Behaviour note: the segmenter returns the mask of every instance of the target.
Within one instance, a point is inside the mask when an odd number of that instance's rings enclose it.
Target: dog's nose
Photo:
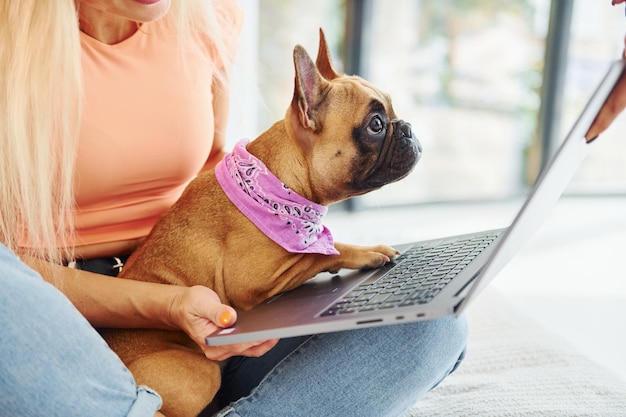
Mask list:
[[[394,135],[395,139],[403,139],[405,138],[409,140],[403,142],[411,143],[415,149],[418,158],[422,151],[422,147],[418,139],[414,135],[411,124],[400,119],[393,119],[392,122],[394,126]]]
[[[400,129],[404,136],[409,137],[409,138],[413,136],[411,124],[406,122],[400,124]]]
[[[398,123],[399,129],[403,136],[407,138],[412,139],[416,146],[418,155],[422,153],[422,147],[420,141],[413,135],[412,128],[411,124],[409,122],[405,122],[401,120],[398,120]]]
[[[411,124],[400,119],[393,119],[392,122],[394,126],[404,137],[411,138],[413,137],[412,127]]]

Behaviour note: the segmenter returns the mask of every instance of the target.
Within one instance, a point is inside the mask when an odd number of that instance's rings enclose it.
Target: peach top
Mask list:
[[[76,233],[75,246],[132,239],[146,236],[160,215],[177,200],[185,187],[203,167],[212,149],[214,130],[212,83],[213,74],[203,57],[188,54],[187,67],[183,68],[174,36],[169,38],[153,32],[150,24],[144,24],[133,36],[116,45],[107,45],[81,33],[84,86],[84,104],[80,132],[76,172]],[[180,81],[190,75],[190,83],[188,88]],[[240,9],[231,9],[232,13],[238,13]],[[238,14],[230,22],[237,22]]]

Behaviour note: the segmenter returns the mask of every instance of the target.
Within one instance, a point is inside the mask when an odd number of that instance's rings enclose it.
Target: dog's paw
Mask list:
[[[367,269],[378,268],[395,259],[400,253],[393,248],[385,245],[370,246],[366,247],[364,246],[348,245],[336,243],[336,247],[340,253],[340,267],[352,269]]]
[[[377,268],[383,266],[387,263],[396,259],[396,258],[400,253],[393,248],[385,245],[379,245],[373,247],[365,248],[367,252],[364,257],[364,264],[360,269],[366,269]],[[371,258],[367,261],[366,258]]]

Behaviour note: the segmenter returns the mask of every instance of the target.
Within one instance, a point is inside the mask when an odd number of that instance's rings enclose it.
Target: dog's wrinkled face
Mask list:
[[[323,34],[320,30],[320,48],[315,65],[302,47],[297,46],[294,51],[296,74],[294,98],[287,115],[290,120],[291,128],[307,158],[310,184],[314,187],[313,192],[323,204],[339,201],[352,196],[363,194],[405,177],[411,172],[421,156],[421,147],[413,133],[410,124],[398,119],[393,110],[390,98],[371,84],[359,77],[339,74],[333,69]]]
[[[405,177],[415,166],[421,155],[421,147],[414,135],[410,124],[396,117],[391,106],[390,100],[385,94],[378,98],[373,95],[369,104],[369,109],[363,117],[361,124],[354,126],[352,130],[352,138],[358,152],[352,163],[352,180],[351,185],[355,191],[367,192]]]

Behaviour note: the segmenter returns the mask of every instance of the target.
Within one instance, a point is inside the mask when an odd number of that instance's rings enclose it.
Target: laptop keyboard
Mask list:
[[[373,282],[364,283],[356,287],[349,293],[322,313],[321,316],[329,316],[428,303],[460,272],[499,236],[502,231],[489,231],[451,241],[447,240],[435,246],[416,246],[409,249],[391,263],[391,269],[386,273]]]

